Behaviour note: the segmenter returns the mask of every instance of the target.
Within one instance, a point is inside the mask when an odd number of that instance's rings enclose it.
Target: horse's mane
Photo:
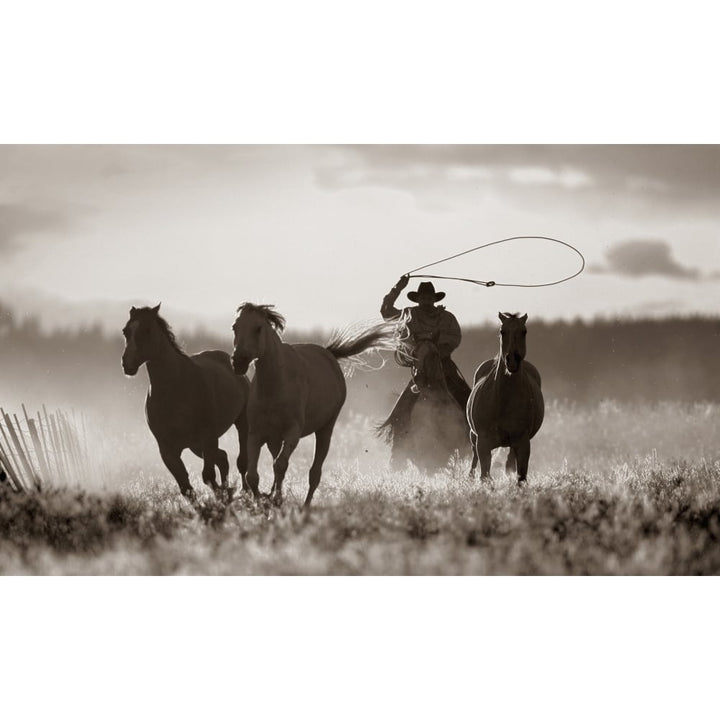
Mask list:
[[[135,308],[131,311],[131,319],[143,319],[139,316],[148,317],[154,319],[161,330],[168,340],[173,349],[182,355],[188,354],[181,348],[175,335],[169,323],[157,313],[155,309],[147,307]]]
[[[286,320],[285,320],[284,316],[274,309],[275,306],[270,304],[256,304],[249,302],[243,302],[238,308],[237,312],[240,312],[244,309],[253,310],[260,313],[271,325],[276,331],[281,332],[285,329]]]

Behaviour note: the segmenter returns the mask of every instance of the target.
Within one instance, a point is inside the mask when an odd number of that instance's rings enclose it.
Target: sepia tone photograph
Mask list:
[[[720,145],[365,144],[361,145],[15,145],[0,146],[0,573],[12,575],[701,575],[720,572],[720,386],[717,381],[720,292]]]
[[[720,531],[718,424],[720,106],[716,98],[716,21],[694,0],[677,7],[611,1],[598,8],[559,0],[541,3],[286,2],[122,3],[28,1],[3,8],[0,134],[0,588],[3,600],[3,709],[17,719],[69,714],[74,718],[184,717],[447,718],[474,716],[576,718],[705,716],[714,706]]]

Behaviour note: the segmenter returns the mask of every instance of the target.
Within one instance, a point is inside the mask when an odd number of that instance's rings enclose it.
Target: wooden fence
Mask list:
[[[59,410],[49,413],[43,404],[42,411],[30,416],[22,404],[22,417],[7,413],[0,407],[0,471],[4,471],[7,481],[15,491],[22,492],[55,483],[72,484],[87,481],[90,473],[86,423],[84,416]]]

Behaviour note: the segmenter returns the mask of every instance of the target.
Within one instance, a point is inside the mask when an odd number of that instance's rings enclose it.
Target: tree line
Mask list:
[[[623,402],[674,401],[720,401],[718,362],[720,355],[720,319],[711,317],[652,319],[600,319],[589,321],[529,321],[528,357],[541,371],[546,398],[590,404],[607,398]],[[70,404],[80,407],[97,407],[109,412],[137,412],[148,384],[140,378],[126,379],[119,365],[124,343],[120,331],[109,333],[98,325],[81,329],[43,330],[37,318],[18,319],[8,308],[0,304],[0,404],[10,406],[20,402]],[[374,415],[386,411],[407,380],[409,370],[397,367],[391,357],[379,372],[357,372],[350,380],[349,406]],[[453,355],[469,382],[478,364],[498,352],[498,329],[493,325],[464,328],[462,343]],[[182,344],[189,353],[209,348],[231,349],[231,336],[219,337],[207,332],[177,333]],[[326,342],[328,334],[287,332],[284,340]]]

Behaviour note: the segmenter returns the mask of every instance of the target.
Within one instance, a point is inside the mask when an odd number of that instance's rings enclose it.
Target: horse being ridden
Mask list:
[[[498,356],[481,364],[475,373],[472,390],[467,406],[467,418],[471,428],[470,437],[473,450],[473,458],[470,473],[472,477],[479,459],[482,479],[490,479],[491,451],[498,447],[510,447],[506,465],[506,472],[517,471],[518,485],[526,482],[530,451],[530,441],[541,427],[544,416],[544,403],[539,372],[532,364],[524,360],[526,353],[526,328],[527,314],[519,318],[517,314],[499,313],[501,323],[500,340],[501,347]]]
[[[274,459],[274,502],[282,503],[282,486],[290,458],[301,438],[314,433],[316,438],[314,458],[309,473],[309,488],[304,507],[309,506],[321,479],[322,465],[328,452],[334,425],[346,398],[346,382],[338,360],[355,356],[371,348],[394,350],[394,328],[385,324],[376,325],[364,331],[344,331],[325,347],[314,344],[289,344],[282,342],[277,332],[284,330],[285,320],[271,305],[257,305],[247,302],[240,306],[233,326],[234,340],[233,366],[237,374],[247,373],[250,362],[255,359],[255,374],[251,383],[248,407],[249,424],[247,481],[255,497],[259,498],[259,478],[257,467],[260,450],[266,443]]]
[[[404,420],[391,415],[378,429],[392,445],[391,464],[394,469],[401,469],[408,459],[424,470],[431,471],[444,467],[455,451],[467,448],[467,426],[464,410],[449,391],[442,359],[435,343],[429,340],[422,340],[413,346],[411,357],[413,373],[410,389],[411,405]]]
[[[432,282],[420,282],[417,291],[407,292],[408,299],[417,304],[400,310],[394,304],[402,291],[409,282],[409,276],[402,276],[384,298],[381,307],[381,314],[384,320],[398,320],[405,330],[404,341],[411,349],[409,354],[413,354],[412,347],[423,341],[431,341],[435,344],[440,357],[448,389],[460,407],[464,409],[471,391],[451,356],[452,352],[460,345],[462,337],[461,329],[455,316],[444,307],[435,305],[446,296],[444,292],[436,292]],[[403,413],[407,404],[411,402],[410,393],[412,379],[398,401],[394,415]]]
[[[181,454],[186,447],[203,460],[202,480],[220,497],[221,490],[216,481],[215,466],[220,470],[222,493],[227,494],[229,465],[227,455],[218,445],[218,440],[233,424],[237,428],[239,443],[237,466],[246,488],[245,474],[247,467],[247,419],[246,412],[249,384],[247,378],[235,376],[227,353],[218,350],[206,351],[189,357],[180,349],[168,324],[159,314],[159,306],[130,309],[130,319],[122,331],[127,343],[121,360],[125,375],[134,376],[145,362],[150,382],[145,407],[148,425],[156,440],[163,461],[176,480],[183,495],[193,500],[194,494]]]

